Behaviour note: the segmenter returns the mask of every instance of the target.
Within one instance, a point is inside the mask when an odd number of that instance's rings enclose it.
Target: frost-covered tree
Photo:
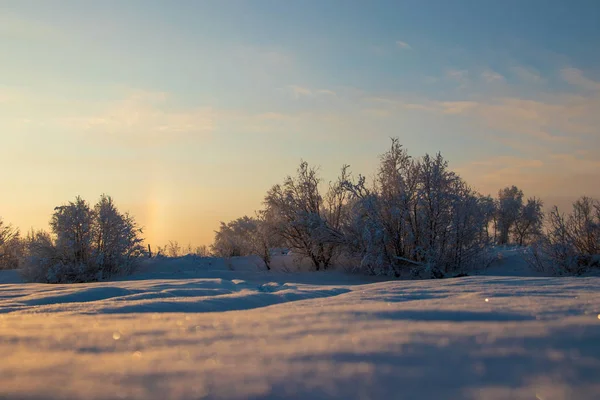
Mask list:
[[[141,237],[142,231],[137,225],[133,217],[127,213],[123,213],[119,212],[112,198],[103,194],[94,208],[94,215],[93,232],[95,245],[94,250],[94,255],[96,260],[97,266],[103,277],[109,277],[121,270],[125,270],[131,267],[133,262],[139,258],[144,252],[143,241]]]
[[[45,282],[53,283],[52,279],[55,275],[54,271],[56,271],[57,267],[62,266],[63,261],[59,254],[55,245],[55,241],[50,233],[42,230],[37,231],[32,230],[26,235],[25,242],[26,255],[23,260],[21,268],[21,275],[27,280],[33,282]]]
[[[497,202],[489,195],[485,196],[479,196],[479,203],[481,211],[485,220],[485,225],[482,230],[482,234],[483,234],[486,242],[496,242],[497,228],[497,222],[496,218],[497,212]],[[490,229],[492,230],[492,234],[490,234]]]
[[[55,208],[50,224],[51,229],[56,238],[55,244],[64,264],[73,268],[73,274],[78,274],[80,270],[90,270],[82,273],[94,274],[93,265],[94,223],[95,215],[94,211],[85,200],[78,196],[74,201]],[[70,273],[65,271],[66,274]]]
[[[50,222],[51,234],[43,232],[31,232],[27,238],[28,257],[24,260],[25,275],[32,280],[54,283],[63,282],[81,282],[106,278],[118,272],[127,272],[144,252],[140,229],[133,218],[128,214],[120,213],[110,197],[103,195],[93,209],[82,197],[77,197],[74,201],[55,208]]]
[[[519,214],[517,218],[514,222],[513,233],[516,243],[520,246],[531,243],[539,237],[542,233],[542,229],[544,216],[543,209],[543,202],[539,199],[534,197],[528,199],[526,204],[519,210]]]
[[[587,197],[582,197],[573,203],[572,213],[566,215],[560,212],[557,206],[548,214],[547,222],[548,226],[547,233],[534,245],[530,261],[538,269],[561,274],[580,274],[591,268],[600,268],[600,201]]]
[[[10,225],[5,223],[0,217],[0,269],[16,269],[19,263],[19,259],[22,255],[23,251],[23,244],[20,235],[19,230]]]
[[[221,222],[219,229],[215,233],[215,240],[211,247],[213,253],[220,257],[234,257],[252,255],[252,249],[250,243],[250,236],[255,234],[258,225],[256,220],[244,216],[228,223]]]
[[[343,237],[339,229],[343,219],[342,212],[346,197],[342,184],[345,178],[330,186],[330,190],[324,198],[321,194],[319,186],[321,181],[316,169],[312,168],[305,162],[301,162],[295,177],[288,176],[283,183],[273,186],[268,192],[264,201],[265,208],[262,213],[269,232],[280,240],[295,253],[310,260],[316,270],[327,269],[339,254],[343,243]],[[346,166],[341,173],[346,174]]]
[[[397,139],[393,139],[389,150],[382,155],[379,170],[372,187],[368,187],[364,177],[359,177],[358,182],[346,182],[346,188],[353,195],[348,203],[351,207],[351,227],[346,230],[350,251],[361,259],[361,267],[372,273],[398,276],[409,270],[417,276],[441,276],[473,264],[487,240],[486,230],[489,217],[488,202],[474,191],[457,175],[448,169],[448,164],[440,154],[415,159],[409,156]]]
[[[215,232],[215,239],[212,248],[214,254],[221,257],[227,257],[257,255],[262,259],[267,269],[271,269],[271,246],[275,246],[274,239],[271,233],[261,218],[253,218],[245,216],[228,223],[221,222],[219,230]]]
[[[498,244],[502,245],[509,244],[510,234],[521,213],[523,206],[523,192],[515,186],[511,186],[500,190],[498,196],[497,219],[498,229],[499,231]]]

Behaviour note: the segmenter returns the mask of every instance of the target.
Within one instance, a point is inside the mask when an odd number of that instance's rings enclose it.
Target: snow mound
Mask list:
[[[294,285],[271,282],[263,283],[248,282],[241,280],[206,279],[155,280],[108,282],[81,284],[55,285],[43,285],[39,284],[29,285],[31,291],[22,291],[23,287],[7,285],[0,287],[0,313],[13,312],[42,313],[65,312],[90,314],[113,313],[182,312],[219,312],[237,310],[245,310],[292,301],[333,296],[349,292],[348,288],[324,287],[316,287],[309,285]]]

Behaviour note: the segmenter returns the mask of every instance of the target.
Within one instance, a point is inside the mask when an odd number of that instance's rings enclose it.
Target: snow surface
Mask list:
[[[600,399],[600,277],[560,278],[529,276],[518,252],[508,251],[482,276],[422,281],[385,281],[338,272],[316,273],[263,272],[255,259],[224,260],[189,257],[146,262],[133,276],[110,282],[70,285],[23,284],[14,271],[0,271],[0,399],[198,399],[203,398],[256,399],[294,398],[299,399]]]

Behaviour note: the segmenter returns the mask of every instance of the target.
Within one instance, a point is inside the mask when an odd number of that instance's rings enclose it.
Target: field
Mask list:
[[[274,399],[278,398],[403,399],[600,399],[600,277],[561,278],[538,276],[527,269],[517,251],[509,251],[489,269],[477,275],[454,279],[415,281],[389,281],[339,272],[265,272],[251,259],[230,260],[189,257],[147,261],[134,275],[114,281],[72,285],[22,284],[15,271],[2,271],[0,280],[0,399]]]

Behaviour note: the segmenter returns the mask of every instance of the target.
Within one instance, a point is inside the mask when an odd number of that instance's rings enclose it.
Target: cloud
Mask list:
[[[441,102],[442,110],[443,114],[463,114],[480,105],[476,102],[470,101],[450,101],[448,102]]]
[[[136,143],[142,146],[185,138],[207,138],[215,128],[217,112],[210,107],[183,107],[172,96],[163,92],[134,90],[110,90],[110,100],[72,98],[54,93],[30,92],[20,89],[4,89],[0,97],[6,97],[10,100],[0,108],[0,130],[8,130],[15,133],[30,133],[35,135],[53,132],[96,140],[108,141],[107,143],[121,142]]]
[[[469,78],[469,70],[464,70],[450,69],[446,71],[445,75],[447,79],[453,80],[461,83],[465,83],[468,82]]]
[[[315,91],[317,94],[322,95],[337,96],[336,92],[335,92],[331,90],[323,89]]]
[[[555,142],[565,142],[575,140],[576,135],[588,133],[594,129],[593,124],[587,111],[581,108],[577,102],[564,99],[560,101],[540,101],[509,97],[501,97],[476,102],[470,101],[452,101],[440,103],[444,114],[460,115],[471,118],[486,128],[505,133],[527,135],[544,141]]]
[[[500,82],[501,82],[505,81],[505,77],[502,75],[492,70],[488,69],[488,70],[483,71],[481,75],[484,80],[489,83]]]
[[[73,129],[86,133],[102,134],[102,136],[133,137],[137,139],[163,140],[184,135],[194,135],[203,134],[214,130],[214,119],[213,110],[209,107],[205,107],[186,109],[174,109],[168,104],[169,97],[166,93],[154,92],[135,91],[126,98],[106,105],[102,109],[88,115],[62,118],[60,123]]]
[[[283,89],[290,94],[293,98],[297,99],[303,97],[310,97],[331,96],[337,96],[337,93],[331,90],[327,89],[312,89],[307,87],[296,85],[289,85]]]
[[[400,49],[407,50],[411,50],[412,48],[409,44],[403,41],[396,41],[396,46]]]
[[[313,92],[311,89],[304,87],[296,85],[290,85],[286,87],[296,99],[297,98],[304,96],[313,96]]]
[[[520,66],[513,66],[509,68],[521,81],[529,83],[533,83],[537,84],[545,82],[545,81],[537,70],[528,67]]]
[[[561,74],[564,80],[570,84],[576,86],[586,89],[591,90],[600,90],[600,82],[595,81],[584,76],[583,72],[576,68],[569,67],[561,70]]]

